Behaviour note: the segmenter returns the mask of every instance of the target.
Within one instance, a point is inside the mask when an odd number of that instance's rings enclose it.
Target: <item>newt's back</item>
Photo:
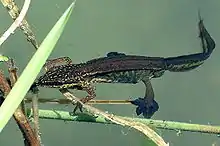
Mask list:
[[[165,69],[165,62],[163,58],[159,57],[149,57],[143,56],[127,55],[123,54],[125,55],[119,55],[109,56],[91,60],[85,63],[81,64],[82,65],[79,70],[81,72],[86,74],[86,72],[90,75],[107,73],[112,72],[124,71],[133,70],[153,70],[158,71],[156,70],[161,70]]]
[[[106,80],[105,82],[135,83],[143,77],[145,76],[154,78],[159,77],[167,70],[174,72],[179,72],[188,71],[196,68],[200,66],[207,59],[208,59],[215,47],[215,42],[209,34],[204,25],[202,20],[200,18],[199,25],[200,37],[202,42],[203,52],[199,53],[173,57],[164,58],[160,57],[149,57],[143,56],[127,55],[122,53],[112,52],[108,53],[106,57],[99,58],[91,60],[87,62],[79,64],[73,64],[57,66],[51,68],[42,76],[38,80],[38,84],[42,86],[59,87],[64,85],[68,86],[72,86],[82,81],[96,79],[100,81]],[[132,79],[125,79],[130,78]]]
[[[53,67],[47,71],[44,75],[39,78],[38,83],[39,85],[44,86],[54,86],[52,87],[59,86],[65,84],[69,84],[76,83],[89,77],[99,75],[97,76],[104,75],[109,73],[122,72],[128,71],[145,70],[160,71],[165,69],[166,68],[164,59],[159,57],[147,57],[143,56],[123,55],[111,55],[113,56],[109,56],[91,60],[87,62],[79,64],[73,64],[57,66]]]

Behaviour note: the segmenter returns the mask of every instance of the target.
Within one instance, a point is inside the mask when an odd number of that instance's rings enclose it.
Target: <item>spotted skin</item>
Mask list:
[[[81,99],[84,103],[96,97],[93,84],[98,83],[124,83],[135,84],[142,81],[145,85],[146,89],[144,98],[139,98],[131,102],[133,104],[137,106],[136,111],[137,115],[143,114],[144,118],[151,118],[154,113],[159,109],[159,105],[154,99],[154,92],[150,81],[152,77],[153,78],[158,78],[162,76],[166,71],[177,72],[183,72],[191,70],[196,68],[203,64],[206,59],[208,59],[215,47],[215,43],[205,27],[202,20],[200,18],[199,25],[199,33],[202,45],[203,52],[199,53],[167,58],[159,57],[149,57],[143,56],[127,55],[123,53],[113,52],[108,53],[107,56],[99,58],[93,59],[84,63],[76,64],[71,64],[68,59],[63,59],[68,61],[66,64],[57,65],[53,66],[48,65],[48,71],[37,80],[36,85],[39,86],[54,88],[68,88],[80,90],[84,90],[88,93],[88,97]]]

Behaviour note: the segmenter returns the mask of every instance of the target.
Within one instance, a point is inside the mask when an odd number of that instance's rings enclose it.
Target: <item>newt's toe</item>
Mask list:
[[[158,103],[154,100],[151,101],[153,102],[145,102],[147,101],[143,98],[138,98],[130,102],[138,107],[136,109],[136,114],[138,115],[143,114],[144,118],[151,118],[156,111],[158,111],[159,107]]]

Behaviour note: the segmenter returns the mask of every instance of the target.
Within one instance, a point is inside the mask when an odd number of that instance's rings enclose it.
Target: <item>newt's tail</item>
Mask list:
[[[199,34],[200,32],[199,36],[201,40],[203,51],[204,54],[206,54],[207,58],[210,56],[213,51],[215,47],[215,42],[206,29],[203,23],[203,21],[200,15],[200,13],[198,14],[199,16],[199,20],[200,20],[198,25],[199,27]]]
[[[215,47],[215,43],[213,39],[208,32],[205,27],[203,23],[203,21],[199,14],[199,21],[198,25],[199,29],[199,36],[201,40],[203,51],[202,53],[198,53],[194,54],[186,55],[175,57],[171,57],[165,58],[166,63],[167,67],[167,70],[174,72],[179,72],[188,71],[198,67],[202,64],[203,64],[205,60],[209,58]]]

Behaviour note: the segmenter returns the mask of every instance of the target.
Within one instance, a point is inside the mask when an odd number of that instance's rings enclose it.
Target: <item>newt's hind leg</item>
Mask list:
[[[158,104],[154,99],[154,93],[153,88],[151,84],[151,82],[149,78],[144,78],[146,79],[142,79],[142,80],[145,85],[146,89],[144,98],[139,98],[132,101],[131,103],[138,106],[136,109],[136,113],[137,115],[144,114],[142,115],[146,118],[151,118],[155,112],[159,109],[159,105]]]
[[[47,61],[44,65],[44,67],[46,71],[55,66],[65,65],[68,64],[72,64],[72,60],[68,57],[59,57],[61,58],[57,58],[48,60]]]

